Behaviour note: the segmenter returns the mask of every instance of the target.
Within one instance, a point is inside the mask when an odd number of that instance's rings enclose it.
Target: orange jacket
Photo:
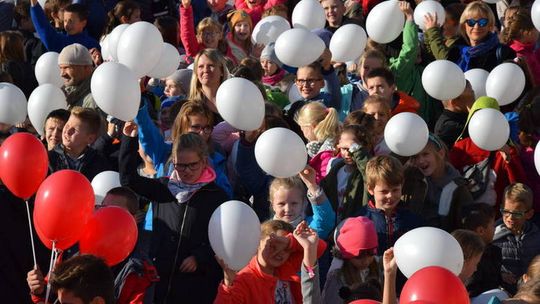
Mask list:
[[[420,105],[418,101],[412,97],[400,91],[396,91],[395,95],[399,96],[399,101],[397,105],[394,109],[392,109],[391,115],[393,116],[399,113],[406,112],[418,113],[419,108],[420,110]]]
[[[293,234],[286,235],[290,240],[290,247],[291,253],[288,260],[276,270],[275,274],[271,275],[264,273],[261,269],[256,256],[251,259],[250,263],[239,272],[235,278],[233,286],[229,287],[221,283],[218,289],[218,294],[213,304],[226,304],[231,303],[240,304],[244,303],[249,304],[271,304],[275,303],[275,291],[278,280],[289,282],[292,294],[295,303],[302,303],[301,287],[299,273],[303,257],[303,249],[292,235]],[[326,248],[326,242],[319,240],[317,252],[319,258]]]

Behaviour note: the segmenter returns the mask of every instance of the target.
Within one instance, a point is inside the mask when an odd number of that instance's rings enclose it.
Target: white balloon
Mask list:
[[[408,278],[417,271],[428,266],[440,266],[450,271],[456,275],[459,275],[462,269],[464,261],[463,252],[457,240],[451,235],[445,231],[438,228],[430,227],[422,227],[411,230],[400,237],[396,242],[394,246],[394,252],[397,264],[402,273]]]
[[[313,0],[303,0],[298,2],[294,8],[292,15],[292,24],[294,28],[303,28],[308,30],[321,29],[325,27],[326,21],[325,13],[323,8],[319,1]]]
[[[54,110],[61,109],[67,109],[66,97],[63,91],[59,88],[51,84],[42,84],[32,92],[28,100],[28,116],[33,126],[40,135],[43,135],[45,121],[48,114]]]
[[[489,75],[489,74],[490,73],[485,70],[479,68],[475,68],[467,71],[464,73],[465,77],[470,83],[473,90],[475,94],[475,99],[477,99],[482,96],[486,96],[486,82]]]
[[[38,0],[38,2],[42,8],[45,8],[45,5],[47,0]]]
[[[495,4],[500,1],[502,0],[484,0],[482,1],[490,4]]]
[[[222,259],[232,269],[238,271],[246,266],[256,253],[260,240],[260,223],[256,214],[250,206],[241,201],[231,200],[222,204],[215,210],[210,219],[208,226],[208,235],[210,244],[216,255]]]
[[[104,112],[124,121],[128,121],[134,119],[139,109],[140,97],[140,90],[138,80],[130,69],[121,63],[111,62],[105,62],[98,67],[94,72],[91,81],[91,93],[96,103]]]
[[[438,1],[430,0],[426,0],[419,3],[416,7],[414,11],[414,22],[418,25],[420,29],[425,30],[424,18],[429,12],[433,17],[437,16],[437,22],[439,27],[441,27],[445,21],[445,11],[443,6]]]
[[[120,181],[119,173],[114,171],[103,171],[95,176],[92,180],[91,183],[95,196],[95,205],[101,205],[108,191],[114,188],[121,186]]]
[[[447,100],[456,98],[462,94],[466,85],[466,80],[463,71],[453,62],[446,60],[436,60],[427,65],[422,74],[422,85],[427,93],[434,98],[441,100]]]
[[[399,7],[398,1],[383,1],[375,6],[369,13],[366,20],[366,29],[368,36],[376,42],[381,43],[388,43],[396,39],[400,34],[403,29],[405,20],[404,16]]]
[[[280,16],[267,16],[257,23],[252,33],[252,39],[255,43],[267,45],[270,43],[275,42],[280,35],[287,30],[291,29],[289,22],[284,18]]]
[[[540,176],[540,142],[540,141],[539,141],[536,146],[534,152],[534,161],[536,169]]]
[[[139,21],[128,26],[121,35],[117,47],[117,51],[118,61],[132,70],[137,78],[140,78],[146,75],[156,66],[161,56],[162,51],[163,39],[161,34],[157,28],[152,24],[144,21]]]
[[[354,24],[348,24],[340,27],[332,36],[329,47],[334,61],[341,62],[345,62],[353,60],[361,56],[364,51],[367,41],[367,34],[361,26]]]
[[[255,157],[258,164],[265,172],[275,177],[287,178],[295,175],[299,172],[304,169],[307,161],[307,153],[305,145],[301,138],[297,134],[290,130],[285,128],[273,128],[264,132],[258,139],[255,145]]]
[[[279,36],[275,44],[275,51],[276,55],[281,62],[292,67],[301,67],[312,63],[318,59],[324,51],[326,47],[322,39],[315,34],[307,30],[300,28],[295,28],[286,31]]]
[[[291,104],[295,102],[303,99],[303,98],[298,88],[295,83],[291,83],[287,91],[287,95],[289,100],[290,105]]]
[[[37,80],[40,85],[47,83],[53,84],[58,87],[63,87],[63,81],[58,63],[58,59],[59,53],[55,52],[48,52],[41,55],[38,59],[35,66],[35,75]]]
[[[23,92],[16,86],[10,83],[0,82],[0,123],[11,125],[15,125],[23,122],[26,120],[27,112],[27,101],[25,96]]]
[[[112,60],[112,56],[110,54],[110,48],[109,44],[110,34],[103,37],[104,38],[100,41],[101,51],[101,55],[104,61],[110,61]]]
[[[509,124],[502,113],[498,110],[490,108],[486,108],[475,111],[469,122],[468,127],[469,135],[474,144],[484,150],[491,151],[495,151],[500,149],[507,143],[510,133],[510,129]]]
[[[216,106],[220,115],[230,124],[237,129],[247,131],[252,131],[258,129],[261,125],[263,121],[265,113],[264,99],[260,90],[255,84],[248,80],[243,78],[235,77],[227,80],[219,86],[216,96]]]
[[[494,68],[490,73],[486,81],[486,94],[490,97],[495,98],[501,106],[509,104],[516,100],[521,94],[525,87],[526,79],[522,69],[517,64],[511,63],[502,63]]]
[[[533,23],[536,28],[536,29],[540,31],[540,1],[534,1],[534,2],[531,9],[531,16]]]
[[[129,26],[129,24],[120,24],[114,28],[108,36],[109,36],[108,42],[108,46],[109,54],[111,58],[111,61],[115,61],[118,62],[118,55],[117,51],[118,45],[120,38],[123,33]]]
[[[393,116],[388,122],[384,130],[384,140],[392,152],[402,156],[411,156],[416,154],[423,150],[427,143],[429,135],[429,131],[426,122],[421,117],[414,113],[404,112]]]
[[[154,78],[164,78],[174,73],[178,67],[181,59],[179,51],[172,45],[168,43],[163,43],[163,47],[160,59],[156,66],[150,71],[147,75]]]

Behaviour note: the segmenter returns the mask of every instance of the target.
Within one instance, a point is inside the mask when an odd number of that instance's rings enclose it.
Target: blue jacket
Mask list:
[[[407,232],[418,227],[422,226],[422,219],[408,210],[400,208],[396,208],[395,212],[392,217],[392,221],[389,222],[384,212],[384,211],[375,208],[370,200],[368,205],[363,207],[358,215],[367,217],[374,222],[378,237],[378,255],[382,255],[384,251],[393,246],[398,238]]]
[[[170,169],[165,167],[172,150],[172,144],[164,141],[164,138],[150,117],[146,103],[141,108],[136,116],[135,121],[139,127],[139,140],[143,149],[148,156],[150,156],[154,164],[158,177],[162,177],[168,175]],[[212,166],[216,173],[216,184],[226,192],[229,197],[232,197],[232,188],[226,175],[226,160],[224,156],[219,153],[214,151],[210,156],[210,161]]]
[[[327,198],[321,205],[312,204],[313,216],[306,216],[305,220],[309,227],[316,231],[320,239],[326,240],[330,234],[335,227],[335,221],[336,215],[329,200]]]
[[[74,35],[70,35],[57,33],[48,20],[42,8],[38,3],[30,8],[31,18],[37,33],[48,51],[52,51],[60,53],[64,47],[74,43],[78,43],[84,46],[89,50],[93,48],[100,50],[100,46],[97,40],[91,37],[85,32]]]
[[[87,8],[89,13],[88,20],[86,28],[90,36],[94,37],[95,39],[99,39],[103,33],[104,30],[107,25],[108,19],[107,12],[111,11],[114,8],[118,1],[116,0],[73,0],[72,2],[73,4],[77,3],[84,4]]]

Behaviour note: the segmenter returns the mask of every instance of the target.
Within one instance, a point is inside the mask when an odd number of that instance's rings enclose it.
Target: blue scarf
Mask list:
[[[499,41],[497,35],[494,33],[489,33],[486,40],[478,45],[474,47],[468,46],[459,46],[461,50],[461,57],[457,65],[465,72],[469,69],[470,60],[473,58],[479,57],[485,54],[499,45]]]

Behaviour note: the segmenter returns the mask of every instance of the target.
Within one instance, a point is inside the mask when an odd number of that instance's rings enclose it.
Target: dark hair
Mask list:
[[[88,16],[89,12],[86,6],[82,4],[78,3],[74,3],[65,7],[64,10],[65,12],[69,12],[74,13],[78,15],[80,20],[83,21],[88,20]]]
[[[246,67],[250,69],[255,79],[255,81],[261,81],[264,74],[264,70],[263,70],[259,60],[250,57],[246,57],[240,61],[240,65]]]
[[[474,232],[467,230],[461,229],[457,229],[451,233],[453,237],[457,240],[461,247],[463,252],[464,260],[466,261],[483,253],[485,247],[485,243],[479,235]]]
[[[462,14],[466,6],[465,4],[461,3],[452,3],[445,7],[445,11],[446,15],[449,19],[455,21],[457,25],[458,24],[459,24],[461,14]]]
[[[520,132],[519,135],[520,142],[523,146],[528,147],[534,147],[537,141],[535,136],[537,125],[540,125],[540,87],[537,87],[528,93],[528,95],[523,103],[518,108],[519,119],[518,123]]]
[[[323,69],[321,63],[318,61],[316,61],[312,63],[305,66],[299,67],[298,70],[308,68],[312,69],[317,73],[318,73],[321,78],[323,77]]]
[[[85,303],[90,303],[95,297],[102,297],[107,304],[115,304],[113,274],[109,268],[102,259],[91,255],[79,255],[71,258],[58,265],[55,270],[55,274],[51,279],[51,284],[55,291],[64,289],[72,293],[79,298]]]
[[[168,43],[176,47],[180,46],[179,45],[178,32],[178,21],[174,18],[170,16],[161,16],[155,19],[154,24],[160,32],[163,38],[164,42]]]
[[[384,79],[386,79],[385,80],[389,86],[391,86],[395,84],[395,78],[394,74],[387,68],[381,67],[380,68],[376,68],[370,71],[366,76],[366,80],[371,78],[380,77]]]
[[[361,145],[365,147],[369,150],[371,150],[374,144],[373,133],[371,128],[371,130],[361,125],[351,124],[353,125],[348,125],[342,129],[340,136],[341,136],[341,134],[347,133],[351,134],[356,138],[356,142]]]
[[[10,61],[16,61],[25,62],[24,41],[23,37],[20,32],[14,31],[2,31],[0,34],[0,63]]]
[[[108,19],[108,23],[105,30],[104,34],[110,33],[115,27],[121,24],[120,17],[130,17],[136,10],[140,10],[140,6],[137,2],[130,0],[124,0],[118,2],[113,9],[109,11],[107,15]]]
[[[107,195],[111,194],[112,195],[120,196],[125,198],[127,202],[127,207],[129,212],[133,215],[135,215],[139,209],[139,201],[137,196],[134,191],[129,188],[125,187],[115,187],[108,191]]]
[[[487,227],[490,223],[495,217],[495,213],[492,207],[487,204],[483,203],[476,203],[465,209],[461,221],[461,225],[463,229],[475,231],[478,227]]]
[[[10,73],[9,73],[6,71],[0,71],[0,82],[14,83],[13,78]]]
[[[14,8],[14,13],[13,18],[18,25],[20,26],[21,21],[24,19],[29,19],[31,18],[30,13],[30,2],[26,0],[22,0],[24,1],[18,1],[15,7]]]
[[[346,117],[343,123],[343,127],[346,127],[350,125],[359,125],[364,127],[369,131],[373,130],[375,122],[375,120],[373,116],[365,113],[364,111],[360,110],[355,110],[357,111],[350,112]]]
[[[51,111],[46,117],[45,121],[46,121],[50,118],[52,118],[64,121],[66,122],[69,118],[70,114],[70,111],[63,109],[58,109]]]

